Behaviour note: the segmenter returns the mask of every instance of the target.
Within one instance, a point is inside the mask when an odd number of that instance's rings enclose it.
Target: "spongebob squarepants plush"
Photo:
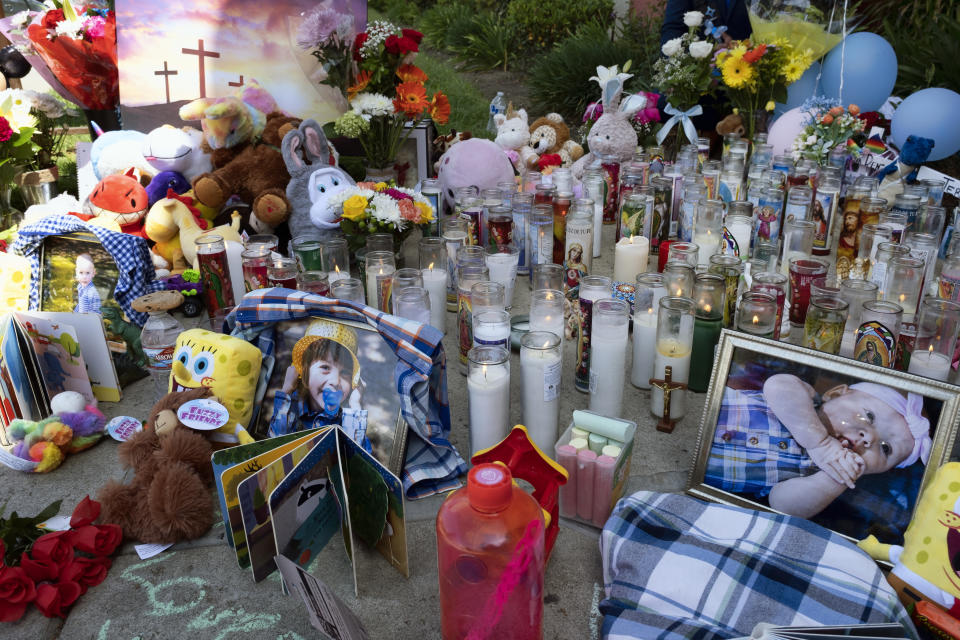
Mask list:
[[[892,573],[926,598],[945,608],[955,617],[960,617],[960,462],[951,462],[939,467],[932,481],[922,493],[912,520],[904,534],[904,547],[882,544],[872,535],[858,545],[876,559],[895,563]]]
[[[226,444],[246,444],[254,441],[246,429],[251,419],[255,392],[261,366],[261,352],[257,347],[242,339],[201,329],[191,329],[180,334],[176,340],[169,391],[181,391],[192,388],[209,387],[217,400],[225,406],[230,416],[229,422],[215,431],[207,432],[210,440]]]

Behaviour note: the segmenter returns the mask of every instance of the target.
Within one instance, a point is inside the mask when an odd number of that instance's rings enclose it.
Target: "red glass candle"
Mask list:
[[[564,251],[566,239],[566,220],[572,201],[572,194],[568,193],[557,193],[554,197],[552,202],[553,212],[553,232],[554,236],[553,247],[553,262],[556,264],[564,264]]]
[[[233,307],[235,303],[232,284],[230,277],[225,245],[223,238],[218,235],[206,235],[198,237],[195,241],[200,272],[204,288],[205,299],[209,316],[213,318],[218,310]]]
[[[270,259],[270,249],[265,245],[256,245],[243,251],[241,255],[245,289],[248,292],[258,289],[269,287],[267,272],[267,266]]]
[[[270,263],[267,269],[269,282],[269,285],[273,287],[280,287],[293,289],[297,289],[297,275],[298,271],[296,261],[291,258],[277,258]]]
[[[826,262],[811,258],[795,258],[790,261],[789,273],[790,285],[790,298],[791,302],[789,316],[791,324],[802,326],[805,322],[806,314],[810,299],[811,285],[815,283],[822,284],[826,278],[828,266]]]
[[[620,162],[613,156],[600,156],[601,166],[606,187],[606,199],[604,203],[603,216],[603,224],[616,224],[619,211],[619,192]]]

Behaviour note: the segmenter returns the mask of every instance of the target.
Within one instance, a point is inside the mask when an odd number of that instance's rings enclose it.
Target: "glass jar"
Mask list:
[[[719,200],[706,200],[698,205],[694,235],[694,242],[699,248],[698,265],[709,265],[709,258],[720,250],[722,238],[723,216],[723,202]]]
[[[472,246],[481,246],[481,230],[483,226],[482,216],[483,212],[483,201],[480,197],[467,196],[462,199],[459,208],[459,217],[467,223],[467,236],[464,244]]]
[[[644,186],[637,186],[637,192],[632,192],[623,200],[619,215],[619,224],[617,227],[616,242],[622,237],[643,236],[651,240],[651,226],[653,219],[653,210],[648,208],[648,202],[652,205],[654,201],[652,187]]]
[[[864,225],[860,235],[858,252],[857,257],[862,261],[867,274],[868,273],[875,259],[879,244],[892,241],[892,229],[882,224],[874,223]]]
[[[623,396],[625,380],[629,322],[629,304],[624,300],[610,298],[598,300],[593,304],[592,317],[589,399],[589,410],[609,417],[619,418],[622,413]]]
[[[778,315],[778,308],[776,300],[772,294],[754,291],[744,293],[741,297],[738,309],[738,315],[737,328],[741,331],[755,336],[767,338],[774,338]]]
[[[668,258],[667,262],[674,261],[682,262],[688,264],[691,268],[695,269],[698,263],[699,255],[699,247],[697,244],[690,242],[677,241],[670,244],[668,250]]]
[[[205,301],[210,319],[215,317],[218,311],[229,309],[235,305],[234,292],[227,259],[226,246],[223,237],[218,235],[209,234],[198,237],[195,241],[197,260],[204,291]],[[295,281],[291,288],[295,288]]]
[[[925,268],[924,260],[910,256],[899,256],[891,259],[888,264],[882,294],[884,300],[895,302],[901,306],[904,312],[903,316],[904,322],[912,322],[917,309]]]
[[[531,272],[531,283],[533,291],[548,289],[553,290],[562,290],[564,281],[564,271],[563,266],[551,263],[547,263],[534,266]]]
[[[553,216],[552,207],[547,205],[534,205],[532,212],[528,217],[527,224],[528,231],[527,238],[527,261],[532,275],[532,269],[537,265],[553,263]]]
[[[662,177],[655,177],[650,181],[654,191],[654,198],[653,215],[651,224],[650,247],[651,253],[658,254],[660,244],[669,240],[671,217],[671,208],[673,184],[672,180]]]
[[[706,188],[706,193],[705,197],[708,199],[718,199],[718,194],[719,182],[722,164],[718,161],[714,160],[708,160],[703,164],[702,171],[702,179]]]
[[[846,331],[855,331],[860,323],[860,316],[864,303],[878,300],[879,289],[878,285],[869,281],[857,279],[843,279],[839,287],[839,297],[848,303],[849,309]]]
[[[388,313],[392,313],[391,293],[393,276],[396,270],[395,263],[395,254],[391,249],[382,251],[368,251],[366,259],[366,281],[367,305]]]
[[[678,236],[679,240],[688,242],[692,241],[693,237],[696,215],[697,205],[706,199],[706,186],[698,179],[693,179],[689,180],[685,179],[684,184],[683,202],[678,227]]]
[[[921,233],[908,230],[905,234],[903,244],[909,248],[911,256],[919,258],[924,261],[925,266],[924,277],[924,285],[932,283],[934,278],[939,246],[938,237],[932,234],[926,233]]]
[[[917,212],[917,216],[910,230],[922,233],[928,233],[940,238],[943,232],[946,218],[946,210],[942,207],[924,203],[920,205]]]
[[[767,182],[768,186],[762,193],[756,212],[756,226],[753,243],[754,247],[761,242],[771,242],[776,243],[780,238],[781,222],[783,218],[783,193],[778,187]]]
[[[789,268],[790,290],[790,307],[789,318],[792,325],[797,326],[804,326],[811,293],[811,285],[825,280],[829,266],[825,261],[808,257],[797,257],[790,260]]]
[[[805,184],[799,184],[790,187],[784,212],[785,220],[810,220],[810,211],[813,199],[813,192],[811,188]]]
[[[691,368],[688,384],[689,389],[696,392],[704,392],[708,389],[712,373],[715,351],[723,326],[724,293],[726,288],[724,278],[718,275],[705,273],[697,275],[694,291],[695,314],[693,343],[691,359]]]
[[[678,297],[691,297],[694,289],[696,277],[696,270],[687,263],[669,259],[664,268],[662,281],[668,295]],[[638,274],[637,278],[639,283],[641,277],[645,274]]]
[[[849,305],[840,298],[825,296],[813,296],[810,300],[805,319],[804,328],[804,346],[823,352],[835,355],[839,353],[847,318]]]
[[[268,264],[271,260],[271,251],[266,245],[255,245],[252,247],[248,248],[241,253],[242,267],[244,278],[245,290],[248,292],[270,286],[267,274],[267,268]]]
[[[950,372],[960,328],[960,304],[950,301],[929,297],[924,299],[920,306],[919,318],[917,324],[917,335],[914,348],[910,356],[909,373],[921,375],[946,382]]]
[[[633,365],[631,371],[631,383],[638,388],[647,389],[651,387],[649,381],[653,374],[659,303],[667,295],[664,274],[649,272],[637,275],[634,296],[633,335]]]
[[[291,247],[298,266],[298,271],[310,271],[322,269],[322,249],[320,241],[306,238],[299,238],[292,241]]]
[[[722,276],[725,283],[725,303],[723,315],[724,328],[733,328],[736,312],[736,307],[739,295],[739,283],[743,268],[743,265],[739,258],[733,256],[717,254],[710,257],[709,272]]]
[[[533,207],[533,196],[528,193],[518,193],[512,197],[513,243],[519,250],[518,273],[524,275],[529,272],[530,260],[528,246],[528,225],[529,217]]]
[[[885,367],[893,367],[897,342],[901,329],[903,309],[896,303],[879,300],[863,302],[855,334],[853,356],[858,361]]]
[[[321,248],[322,270],[327,271],[331,284],[339,279],[350,276],[350,262],[348,244],[346,238],[332,238],[321,241]]]
[[[510,351],[500,346],[477,346],[469,349],[464,358],[465,372],[467,376],[467,393],[469,408],[469,430],[471,455],[495,445],[508,435],[510,428]]]
[[[491,251],[502,251],[504,247],[512,246],[514,239],[513,216],[513,211],[511,207],[500,205],[493,205],[487,208],[486,227],[487,242],[486,247]]]
[[[364,284],[358,279],[347,276],[336,280],[331,283],[330,290],[330,297],[334,299],[354,302],[362,305],[365,304],[365,299]]]
[[[521,338],[520,360],[523,398],[522,409],[522,417],[531,439],[543,451],[548,451],[555,443],[557,439],[560,399],[560,389],[562,366],[562,345],[560,337],[550,332],[528,332]]]
[[[553,232],[554,236],[553,245],[553,262],[559,264],[563,264],[564,260],[564,249],[566,242],[566,219],[572,204],[573,194],[568,192],[562,192],[558,191],[554,196],[552,204],[553,218]]]
[[[920,196],[901,193],[895,196],[891,209],[905,214],[907,218],[907,229],[909,230],[915,222],[921,202]]]
[[[271,287],[281,287],[295,289],[297,284],[296,276],[298,272],[296,260],[289,258],[282,257],[273,259],[268,263],[267,270],[268,280]]]
[[[664,297],[659,302],[656,335],[653,342],[654,360],[650,378],[657,380],[666,380],[666,368],[670,368],[670,377],[672,382],[687,383],[689,379],[695,324],[693,299],[682,297]],[[684,390],[672,390],[669,396],[669,417],[674,420],[681,418],[686,414],[685,395]],[[664,390],[658,387],[651,390],[650,398],[651,412],[658,417],[664,417],[667,408]]]
[[[818,180],[817,187],[812,204],[812,211],[811,220],[816,224],[812,254],[820,256],[829,254],[833,246],[833,237],[834,223],[839,205],[839,195],[841,187],[840,178],[830,175],[822,175]]]
[[[617,157],[612,155],[597,154],[606,188],[606,198],[604,203],[603,224],[615,224],[619,206],[619,185],[620,163]]]
[[[422,286],[410,286],[393,293],[394,315],[427,325],[431,323],[431,304],[428,292]]]
[[[748,215],[741,215],[733,213],[728,213],[724,224],[725,228],[735,243],[733,248],[735,256],[742,261],[747,260],[750,256],[750,248],[753,225],[752,217]],[[749,207],[750,203],[745,203]]]
[[[807,220],[789,219],[784,223],[783,240],[783,250],[781,262],[781,272],[788,276],[791,262],[795,259],[800,259],[811,256],[815,227],[815,223]]]
[[[485,279],[472,285],[469,291],[471,307],[471,313],[476,314],[485,311],[501,311],[505,310],[505,288],[501,283],[492,281]],[[489,271],[487,268],[487,278],[489,278]]]
[[[297,289],[308,292],[324,296],[328,296],[330,292],[329,285],[329,278],[326,272],[319,270],[314,270],[310,271],[303,271],[297,274]]]
[[[899,211],[891,210],[882,211],[879,218],[881,224],[891,229],[891,242],[898,243],[902,241],[903,234],[906,227],[907,220],[906,213]]]
[[[911,253],[909,247],[891,242],[882,242],[877,245],[876,255],[870,266],[870,270],[867,279],[877,284],[880,289],[878,294],[881,299],[883,298],[883,287],[885,282],[888,265],[891,259],[898,256],[907,256]]]

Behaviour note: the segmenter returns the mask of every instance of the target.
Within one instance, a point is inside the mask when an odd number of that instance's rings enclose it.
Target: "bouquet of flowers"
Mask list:
[[[626,97],[623,101],[635,99],[644,100],[645,107],[638,109],[630,119],[630,122],[638,136],[638,144],[645,147],[650,146],[655,146],[655,135],[661,127],[661,117],[657,105],[660,95],[652,92],[641,91]],[[589,103],[584,113],[580,130],[581,140],[586,140],[592,127],[603,113],[603,106],[602,101]]]
[[[692,11],[684,13],[684,22],[688,28],[688,32],[680,37],[669,40],[661,48],[664,57],[657,60],[654,65],[655,72],[653,83],[663,91],[669,102],[664,111],[673,116],[658,133],[658,143],[662,143],[670,129],[677,125],[677,137],[683,129],[689,141],[696,142],[696,130],[689,118],[703,113],[698,104],[701,97],[709,92],[713,81],[712,74],[713,69],[712,60],[714,46],[710,41],[697,39],[696,32],[703,22],[704,16],[702,12]]]
[[[848,144],[851,138],[861,133],[866,122],[858,116],[860,112],[858,105],[850,104],[845,110],[837,101],[823,98],[811,98],[801,107],[809,115],[804,128],[792,144],[792,155],[795,162],[803,158],[814,160],[821,166],[825,165],[832,150],[841,144],[854,155],[858,153],[856,144]]]
[[[31,103],[22,96],[22,92],[14,92],[6,91],[0,103],[0,190],[13,185],[16,174],[22,171],[24,166],[35,160],[34,154],[37,147],[33,141],[37,120],[31,111]]]
[[[395,240],[395,246],[399,246],[415,227],[433,222],[436,218],[436,213],[428,200],[419,193],[393,184],[384,183],[360,182],[356,186],[345,189],[332,196],[332,205],[338,207],[342,210],[340,224],[352,252],[364,246],[366,236],[373,233],[391,233]]]
[[[383,21],[374,21],[368,27],[366,31],[355,36],[353,47],[353,58],[358,66],[355,86],[351,87],[349,97],[364,91],[388,95],[392,93],[395,82],[394,75],[402,65],[410,65],[419,49],[424,34],[411,29],[402,29],[389,22]]]
[[[37,57],[49,70],[59,83],[63,97],[88,110],[110,110],[116,108],[119,101],[115,12],[105,5],[94,1],[76,10],[68,0],[51,0],[53,8],[43,12],[23,11],[10,18],[14,29],[10,33],[15,44],[22,48],[36,67]]]
[[[352,48],[354,36],[353,17],[322,5],[318,6],[306,15],[298,30],[297,37],[298,45],[305,50],[310,50],[312,55],[322,64],[313,79],[322,84],[326,84],[340,90],[345,98],[353,76]]]
[[[717,53],[715,64],[720,73],[721,82],[730,100],[743,119],[748,139],[752,139],[759,123],[758,119],[765,121],[764,115],[773,111],[777,102],[787,102],[787,86],[800,78],[814,60],[811,49],[800,51],[785,40],[779,38],[770,43],[759,43],[753,44],[749,41],[734,42],[732,47]]]
[[[100,513],[100,504],[86,497],[76,507],[69,521],[69,530],[51,531],[40,527],[49,519],[56,515],[60,507],[59,500],[34,517],[21,517],[15,512],[6,518],[0,516],[0,622],[15,622],[23,616],[29,604],[34,603],[45,617],[65,617],[70,606],[90,588],[103,582],[112,563],[109,557],[121,542],[123,535],[120,527],[113,524],[93,525]]]

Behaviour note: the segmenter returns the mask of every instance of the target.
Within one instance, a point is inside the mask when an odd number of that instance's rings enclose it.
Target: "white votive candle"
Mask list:
[[[509,310],[512,306],[512,301],[519,260],[519,250],[511,245],[508,251],[486,254],[486,264],[489,270],[490,280],[502,284],[504,288],[504,308]]]
[[[617,418],[621,415],[626,362],[628,332],[629,306],[625,301],[617,299],[597,300],[593,305],[591,357],[590,362],[590,410],[605,416]]]
[[[949,374],[951,365],[950,358],[944,354],[932,350],[932,346],[929,350],[923,351],[915,351],[911,354],[908,370],[909,373],[923,376],[943,381],[946,381]]]
[[[430,324],[445,334],[446,308],[446,299],[448,276],[446,269],[436,268],[431,264],[428,268],[421,270],[424,288],[428,291],[430,302]]]
[[[509,431],[510,395],[509,354],[503,347],[474,347],[468,354],[469,370],[467,380],[468,391],[470,440],[471,456],[484,449],[490,448],[507,436]]]
[[[631,283],[635,281],[637,274],[647,271],[649,251],[649,240],[642,236],[632,236],[627,238],[621,238],[615,247],[614,281]]]
[[[561,342],[558,336],[549,332],[536,331],[525,334],[521,341],[520,361],[523,389],[523,403],[522,410],[523,422],[533,442],[544,452],[552,452],[557,439],[559,411],[559,395],[562,365]]]
[[[693,243],[698,245],[699,249],[698,254],[698,265],[708,265],[710,257],[718,252],[720,239],[721,237],[719,231],[714,229],[696,230],[693,239]]]

